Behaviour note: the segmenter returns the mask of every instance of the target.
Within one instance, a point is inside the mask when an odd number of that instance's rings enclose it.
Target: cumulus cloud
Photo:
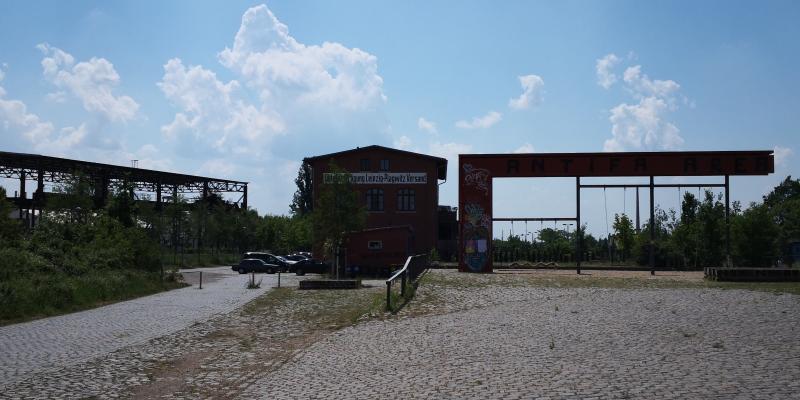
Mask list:
[[[527,109],[531,106],[535,106],[541,103],[543,98],[543,91],[544,81],[539,75],[526,75],[524,76],[519,76],[518,78],[523,89],[523,93],[518,98],[509,100],[508,104],[510,108],[517,110]]]
[[[363,109],[377,106],[387,100],[382,90],[383,81],[377,71],[377,57],[357,48],[348,48],[338,43],[325,42],[321,45],[304,45],[291,36],[287,26],[278,20],[264,4],[246,10],[232,47],[224,49],[218,56],[220,62],[225,66],[239,73],[249,84],[258,89],[263,100],[291,94],[300,104],[321,104],[349,109]]]
[[[0,86],[0,128],[4,133],[1,138],[13,140],[20,136],[34,143],[47,140],[55,129],[52,123],[41,120],[38,115],[28,112],[27,106],[22,101],[5,98],[6,91]]]
[[[499,122],[502,118],[502,114],[495,111],[491,111],[484,116],[480,117],[474,117],[471,121],[461,120],[456,122],[455,127],[463,129],[483,129],[488,128],[494,125]]]
[[[437,128],[435,123],[427,120],[423,117],[419,117],[418,122],[418,127],[421,131],[422,130],[431,134],[437,134],[438,132]]]
[[[60,49],[41,43],[37,47],[45,56],[41,62],[45,79],[61,90],[51,94],[48,98],[55,101],[63,100],[66,92],[82,101],[85,110],[100,114],[112,121],[125,122],[132,119],[136,116],[139,106],[131,97],[122,95],[114,96],[113,89],[120,84],[120,78],[112,63],[104,58],[93,57],[88,61],[76,63],[74,57]]]
[[[534,146],[530,143],[526,143],[514,150],[513,153],[533,153],[536,151],[535,150]]]
[[[629,67],[624,71],[623,80],[626,91],[637,101],[633,103],[621,103],[610,110],[609,120],[612,126],[611,131],[612,137],[604,141],[604,151],[649,150],[654,150],[658,149],[671,150],[679,148],[684,142],[679,130],[675,125],[667,120],[667,115],[678,108],[678,102],[676,98],[680,85],[672,80],[653,80],[643,73],[640,65]]]
[[[663,99],[674,100],[672,97],[680,87],[675,81],[669,80],[650,80],[648,76],[642,73],[640,64],[627,68],[624,73],[623,79],[634,97],[642,99],[650,97],[655,97]]]
[[[410,150],[412,145],[412,140],[407,136],[404,135],[394,140],[393,145],[396,148],[403,150]]]
[[[604,151],[622,151],[630,149],[664,149],[669,150],[677,148],[685,142],[679,134],[679,129],[674,125],[664,120],[663,116],[669,109],[667,102],[662,99],[654,97],[643,98],[638,104],[621,104],[613,108],[609,119],[612,125],[612,138],[606,140],[604,144]]]
[[[608,90],[617,80],[617,76],[613,71],[613,69],[621,60],[619,57],[612,53],[610,53],[601,58],[596,60],[596,66],[597,84]]]
[[[215,73],[200,66],[184,66],[180,59],[175,58],[168,61],[164,66],[164,75],[158,85],[168,100],[181,110],[175,116],[172,122],[160,128],[168,139],[205,143],[210,148],[223,153],[246,154],[257,154],[263,144],[267,142],[274,136],[284,132],[285,126],[279,115],[263,107],[257,107],[245,101],[238,93],[239,83],[234,80],[224,83],[217,78]]]
[[[245,154],[252,156],[238,161],[252,163],[265,160],[276,153],[273,149],[280,148],[280,157],[293,158],[328,150],[332,145],[345,140],[353,146],[369,145],[378,140],[390,140],[383,108],[386,98],[383,92],[383,81],[377,71],[377,58],[364,51],[337,43],[326,42],[320,45],[305,45],[291,36],[288,29],[264,4],[246,10],[231,45],[217,54],[218,61],[233,74],[234,79],[229,81],[219,79],[213,69],[205,66],[186,66],[178,57],[166,62],[164,76],[158,85],[166,97],[177,109],[172,122],[162,125],[162,134],[179,144],[178,151],[184,151],[189,143],[193,153],[203,152],[217,155]],[[300,139],[314,135],[314,140]]]
[[[774,155],[775,163],[776,167],[781,167],[785,166],[788,161],[789,157],[793,156],[793,151],[791,148],[779,146],[774,146]]]

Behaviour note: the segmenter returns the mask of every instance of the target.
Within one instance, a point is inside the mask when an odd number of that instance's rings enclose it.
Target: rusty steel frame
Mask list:
[[[247,182],[222,179],[107,164],[32,154],[7,152],[0,151],[0,178],[19,180],[19,194],[9,199],[20,208],[20,217],[24,210],[42,209],[46,195],[44,183],[63,184],[71,182],[76,176],[82,176],[95,183],[97,206],[102,206],[111,186],[124,183],[133,187],[133,191],[155,194],[155,203],[161,204],[163,195],[176,197],[177,194],[198,193],[202,199],[213,193],[242,193],[235,203],[244,209],[247,208]],[[26,184],[28,180],[36,182],[36,188],[31,199],[27,197]]]

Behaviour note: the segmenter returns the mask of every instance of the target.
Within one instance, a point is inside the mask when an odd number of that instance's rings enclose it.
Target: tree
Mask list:
[[[630,255],[634,245],[634,231],[632,223],[630,219],[625,213],[621,214],[615,214],[613,226],[615,238],[618,244],[618,247],[622,252],[623,259],[627,259]]]
[[[777,243],[786,262],[792,262],[791,257],[789,257],[789,246],[792,241],[800,240],[800,179],[793,179],[789,176],[764,197],[763,205],[767,208],[770,215],[773,219],[778,228],[777,235]]]
[[[740,215],[736,215],[732,221],[733,251],[738,261],[745,267],[769,267],[778,251],[778,228],[766,205],[753,204]]]
[[[313,211],[312,175],[313,176],[311,167],[309,163],[303,162],[298,171],[298,175],[295,180],[297,188],[290,206],[293,215],[303,217]]]
[[[21,232],[20,225],[18,222],[10,218],[10,214],[14,208],[13,204],[6,199],[6,190],[2,187],[0,187],[0,243],[6,244],[15,243],[19,240]]]
[[[366,222],[366,211],[364,202],[360,200],[358,194],[352,187],[349,180],[349,174],[338,166],[332,161],[329,165],[329,170],[335,177],[332,182],[322,185],[319,198],[312,214],[315,239],[324,244],[326,254],[330,257],[335,250],[343,244],[343,240],[347,232],[362,230]]]

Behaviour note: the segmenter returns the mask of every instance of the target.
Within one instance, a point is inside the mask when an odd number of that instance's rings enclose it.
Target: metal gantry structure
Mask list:
[[[492,222],[503,221],[575,221],[578,233],[575,245],[577,274],[581,272],[582,247],[581,214],[581,189],[606,188],[637,188],[637,228],[639,224],[638,188],[649,188],[649,267],[651,274],[655,274],[655,188],[725,188],[726,264],[730,265],[730,177],[744,175],[767,175],[774,172],[774,155],[772,150],[747,151],[636,152],[492,154],[459,154],[459,196],[460,246],[459,269],[466,272],[492,272]],[[571,177],[575,179],[576,208],[574,217],[568,216],[533,218],[526,217],[504,218],[494,218],[492,208],[492,183],[495,178],[533,178],[537,177]],[[582,184],[580,179],[591,177],[640,177],[649,178],[649,184]],[[723,183],[655,184],[655,177],[725,177]]]
[[[33,154],[6,152],[0,151],[0,178],[13,179],[19,181],[19,190],[9,198],[19,210],[20,218],[26,215],[34,215],[36,210],[42,210],[50,193],[45,191],[45,184],[64,184],[74,181],[78,176],[93,183],[95,206],[99,208],[105,204],[110,189],[113,185],[126,184],[135,192],[152,194],[157,207],[161,207],[165,200],[176,202],[179,194],[197,194],[199,198],[205,198],[214,193],[238,193],[242,195],[234,203],[243,209],[247,209],[247,182],[222,179],[99,163]],[[28,194],[27,181],[35,181],[35,188],[29,198]]]

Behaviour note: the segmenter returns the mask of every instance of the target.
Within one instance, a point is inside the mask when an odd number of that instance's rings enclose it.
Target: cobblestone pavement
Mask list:
[[[273,289],[234,311],[222,313],[179,330],[145,341],[123,347],[115,351],[85,361],[38,371],[17,382],[0,387],[0,398],[23,399],[31,398],[58,399],[91,398],[199,399],[237,398],[242,391],[254,382],[263,379],[301,350],[330,332],[351,324],[383,293],[380,286],[354,291],[297,291],[298,277],[283,275],[282,289]],[[263,289],[268,280],[275,277],[264,276]],[[381,282],[365,281],[367,285]],[[299,279],[315,277],[308,275]]]
[[[100,355],[104,355],[133,344],[139,343],[180,330],[197,321],[205,320],[217,314],[229,312],[263,293],[275,284],[277,277],[272,275],[257,275],[256,279],[263,277],[262,289],[250,290],[245,288],[249,275],[242,277],[228,267],[203,268],[204,278],[203,290],[198,290],[196,286],[174,290],[89,310],[7,326],[0,328],[0,398],[4,387],[35,374],[49,371],[89,360]],[[200,270],[183,270],[188,282],[197,281]],[[289,276],[283,274],[284,280],[297,283],[293,274]]]
[[[514,276],[461,275],[457,285],[422,284],[415,300],[394,319],[370,321],[329,335],[300,353],[280,369],[249,387],[241,397],[279,399],[302,398],[335,398],[574,399],[800,399],[800,296],[740,290],[700,289],[642,289],[554,288],[526,286]],[[451,271],[432,271],[436,283],[456,275]]]

